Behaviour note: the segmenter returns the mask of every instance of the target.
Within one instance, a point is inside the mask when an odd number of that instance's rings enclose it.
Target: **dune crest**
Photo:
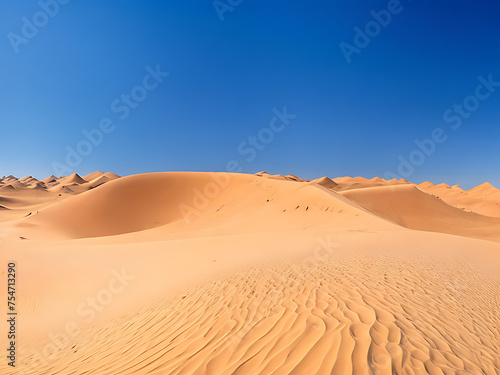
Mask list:
[[[338,186],[338,184],[326,176],[324,177],[310,181],[313,183],[315,183],[329,189],[335,190]]]
[[[464,190],[457,185],[451,187],[447,184],[431,185],[417,185],[421,190],[433,195],[437,196],[447,203],[455,207],[469,211],[472,211],[483,215],[495,217],[500,217],[500,190],[495,188],[494,186],[487,182],[486,182],[469,190]]]
[[[87,175],[83,176],[83,179],[88,182],[89,182],[98,178],[104,175],[104,173],[100,171],[96,171],[96,172],[91,173]]]
[[[0,198],[12,198],[19,201],[14,208],[0,216],[0,222],[16,219],[20,219],[35,211],[35,212],[61,201],[71,195],[82,193],[115,179],[120,177],[111,173],[102,174],[102,180],[96,181],[91,183],[84,180],[76,173],[66,177],[57,177],[53,175],[44,179],[39,180],[31,176],[27,176],[19,179],[11,175],[0,179]]]

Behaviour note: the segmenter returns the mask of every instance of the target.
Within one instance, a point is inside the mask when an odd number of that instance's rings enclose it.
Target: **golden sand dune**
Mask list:
[[[313,183],[315,183],[328,189],[335,190],[339,189],[339,184],[335,182],[326,176],[324,177],[310,181]]]
[[[50,235],[72,238],[102,237],[141,231],[159,227],[163,227],[159,234],[178,232],[190,233],[196,231],[225,235],[239,233],[253,233],[258,230],[268,232],[298,230],[314,226],[325,226],[342,218],[346,224],[361,224],[371,223],[375,228],[388,226],[385,221],[363,210],[342,196],[314,184],[294,184],[284,180],[264,179],[248,175],[174,172],[176,173],[156,173],[124,177],[50,207],[17,223],[18,228],[23,228],[22,235],[33,239],[40,235],[46,238]],[[278,219],[271,226],[267,220],[261,220],[262,216]]]
[[[0,189],[0,204],[10,210],[0,210],[0,241],[2,262],[16,260],[19,271],[19,334],[17,367],[13,369],[0,360],[0,373],[31,375],[122,374],[499,374],[500,370],[500,251],[498,219],[458,209],[404,181],[355,178],[304,180],[292,175],[267,179],[265,174],[159,173],[122,177],[90,189],[90,183],[106,176],[101,172],[82,178],[50,179],[43,184],[84,185],[89,189],[60,196],[47,187],[41,202],[33,198],[37,192],[26,187],[5,194]],[[6,299],[6,288],[1,287],[0,298]],[[0,184],[10,184],[17,180],[10,178]]]
[[[413,185],[397,185],[350,190],[343,192],[343,195],[370,211],[395,223],[411,229],[440,232],[492,240],[500,242],[500,219],[464,211],[449,205],[437,198],[423,192]]]
[[[445,184],[433,185],[431,182],[418,185],[421,190],[439,197],[452,206],[475,212],[489,216],[500,217],[500,190],[496,188],[492,185],[486,182],[476,187],[469,190],[463,190],[458,185],[452,186]]]
[[[500,217],[500,190],[487,182],[468,190],[464,190],[457,185],[451,186],[447,184],[443,183],[435,185],[428,181],[418,184],[413,184],[403,179],[398,180],[396,179],[387,180],[377,177],[373,178],[369,180],[362,177],[347,177],[334,178],[333,184],[326,186],[324,181],[320,184],[334,191],[342,191],[382,186],[405,185],[411,184],[416,186],[421,190],[431,195],[438,197],[450,205],[457,208],[478,213],[485,216]],[[321,179],[312,181],[317,182]],[[328,179],[327,177],[322,179]]]
[[[51,176],[39,181],[31,176],[24,177],[19,179],[13,176],[9,176],[0,178],[0,203],[4,200],[9,208],[14,209],[7,215],[0,215],[0,222],[14,219],[18,219],[65,199],[67,194],[74,193],[81,193],[91,189],[109,181],[119,178],[120,176],[110,173],[95,172],[104,179],[97,181],[85,180],[75,173],[67,177],[61,177]]]

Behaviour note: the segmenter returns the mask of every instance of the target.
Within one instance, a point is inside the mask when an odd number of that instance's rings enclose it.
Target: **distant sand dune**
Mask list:
[[[89,182],[104,175],[104,173],[100,171],[96,171],[83,177],[84,180],[88,182]]]
[[[112,180],[120,178],[116,175],[111,173],[104,174],[99,172],[103,179],[90,183],[82,179],[79,175],[75,173],[70,176],[59,178],[53,175],[39,181],[31,176],[24,177],[19,179],[13,176],[4,177],[0,179],[0,200],[12,198],[18,201],[13,210],[6,215],[0,215],[0,223],[11,220],[21,218],[33,211],[40,210],[62,200],[67,197],[67,194],[82,193]]]
[[[321,177],[323,178],[312,180],[311,182],[322,186],[328,189],[334,190],[338,189],[339,185],[328,177]]]
[[[430,183],[419,184],[418,186],[421,190],[437,196],[447,203],[455,207],[461,208],[479,213],[479,214],[496,217],[500,217],[500,190],[488,183],[484,183],[476,187],[466,191],[456,185],[451,187],[445,184],[434,185]]]
[[[440,232],[486,239],[500,242],[500,218],[494,218],[467,212],[451,206],[433,196],[423,193],[413,185],[399,185],[350,190],[343,192],[343,195],[370,211],[395,223],[411,229]]]

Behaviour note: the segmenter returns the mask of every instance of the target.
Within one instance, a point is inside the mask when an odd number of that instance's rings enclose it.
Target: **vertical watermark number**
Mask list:
[[[7,283],[8,288],[7,301],[7,312],[8,334],[7,333],[8,343],[9,347],[7,351],[7,359],[9,360],[8,365],[15,368],[16,358],[16,325],[17,321],[16,298],[16,262],[8,262]]]

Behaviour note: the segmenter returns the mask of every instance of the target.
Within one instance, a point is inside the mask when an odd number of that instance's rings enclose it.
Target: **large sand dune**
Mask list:
[[[402,185],[374,187],[344,191],[343,195],[370,211],[395,223],[411,229],[439,232],[487,239],[500,242],[500,218],[490,217],[471,212],[467,212],[451,206],[434,196],[424,193],[413,185]]]
[[[15,259],[19,271],[18,364],[14,370],[0,360],[0,374],[112,374],[500,374],[500,219],[483,211],[494,203],[472,203],[465,209],[438,185],[428,184],[417,186],[406,181],[354,178],[304,180],[292,175],[195,173],[159,173],[122,177],[98,172],[85,176],[53,177],[39,181],[29,176],[20,180],[12,176],[0,179],[0,240],[2,264]],[[484,185],[471,194],[496,196],[496,188]],[[0,298],[6,300],[6,287],[1,287]]]
[[[432,183],[417,185],[420,189],[431,194],[438,196],[450,205],[479,213],[484,215],[500,217],[500,190],[486,182],[476,187],[469,190],[464,190],[456,185],[451,187],[446,184],[433,185]]]

